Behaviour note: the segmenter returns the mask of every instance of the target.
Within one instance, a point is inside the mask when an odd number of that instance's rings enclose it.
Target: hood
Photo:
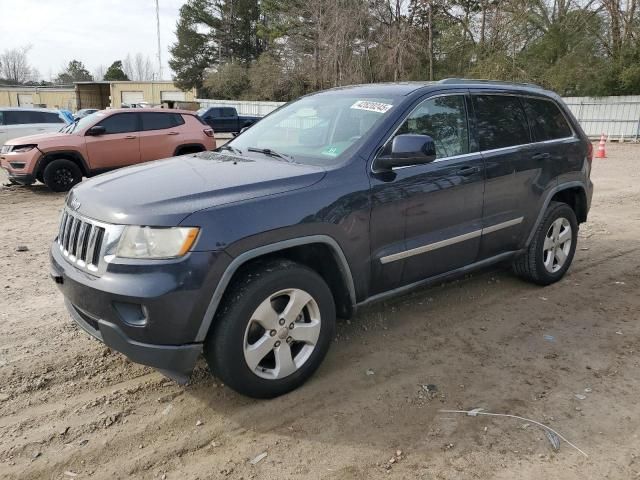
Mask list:
[[[9,145],[37,144],[45,141],[54,140],[62,137],[69,138],[69,134],[57,132],[44,132],[46,133],[37,134],[9,139],[5,144]]]
[[[189,215],[200,210],[226,204],[285,192],[310,186],[322,179],[326,173],[322,167],[297,164],[271,158],[257,159],[212,152],[204,152],[196,154],[181,156],[125,168],[95,177],[76,186],[69,195],[66,203],[78,206],[79,213],[104,222],[119,224],[174,226]]]

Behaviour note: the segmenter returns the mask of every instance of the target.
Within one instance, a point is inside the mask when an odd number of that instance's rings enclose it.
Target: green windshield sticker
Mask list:
[[[334,157],[340,154],[340,150],[338,147],[334,146],[328,146],[328,147],[324,149],[321,153],[321,154]]]

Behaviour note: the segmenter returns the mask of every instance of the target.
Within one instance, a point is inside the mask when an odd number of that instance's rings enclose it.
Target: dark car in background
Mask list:
[[[238,115],[236,108],[232,107],[212,107],[205,107],[196,112],[205,122],[213,128],[216,133],[238,133],[244,128],[248,127],[260,120],[260,117],[250,116],[244,116]]]
[[[137,362],[150,365],[183,382],[189,375],[202,352],[216,377],[239,392],[256,397],[274,397],[300,386],[319,367],[334,337],[336,317],[349,318],[361,306],[500,262],[510,263],[517,274],[538,285],[550,285],[564,277],[575,253],[579,224],[586,221],[592,197],[592,145],[558,95],[535,86],[451,79],[432,83],[379,84],[344,87],[308,95],[277,110],[214,152],[204,152],[133,167],[94,178],[75,187],[68,196],[57,236],[51,247],[51,273],[62,291],[71,316],[86,332]]]

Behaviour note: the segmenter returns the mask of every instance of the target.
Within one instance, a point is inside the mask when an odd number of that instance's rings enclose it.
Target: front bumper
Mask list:
[[[153,367],[159,370],[164,374],[180,383],[186,383],[202,350],[202,344],[194,344],[177,346],[155,345],[138,342],[127,337],[117,325],[92,316],[73,304],[65,298],[65,304],[74,321],[86,332],[109,347],[123,354],[134,362]]]
[[[95,276],[74,267],[62,256],[58,245],[55,241],[50,249],[51,275],[65,297],[65,304],[75,322],[85,331],[109,347],[122,353],[135,362],[153,367],[181,383],[187,380],[202,350],[202,344],[194,341],[217,281],[217,268],[212,268],[221,254],[217,252],[193,252],[180,262],[158,263],[145,265],[111,264],[103,274]]]
[[[34,170],[41,152],[35,147],[31,150],[23,153],[16,153],[12,152],[0,155],[0,167],[6,171],[10,179],[11,179],[18,183],[28,185],[34,183],[36,179]],[[17,164],[19,168],[16,167]]]

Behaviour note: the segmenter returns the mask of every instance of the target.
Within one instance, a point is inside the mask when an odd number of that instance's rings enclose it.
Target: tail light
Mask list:
[[[214,133],[213,129],[209,128],[203,130],[205,134],[209,137],[214,137]]]
[[[594,150],[593,144],[590,140],[588,143],[588,150],[587,154],[588,160],[591,162],[593,160],[593,156]]]

